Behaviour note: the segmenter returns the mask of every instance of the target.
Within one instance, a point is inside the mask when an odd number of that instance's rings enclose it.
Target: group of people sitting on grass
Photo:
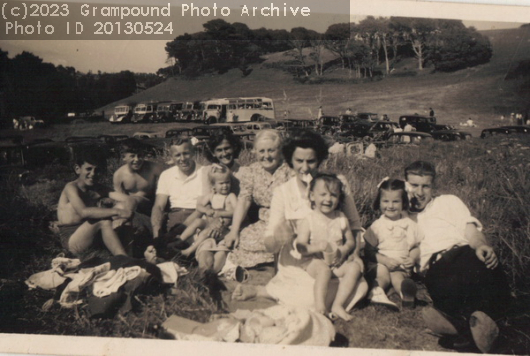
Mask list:
[[[200,272],[230,275],[229,271],[241,271],[269,263],[276,267],[276,275],[265,285],[238,284],[232,295],[232,299],[241,300],[257,297],[273,298],[281,303],[307,307],[328,316],[351,320],[350,309],[365,296],[373,302],[399,308],[385,295],[391,286],[400,295],[403,307],[415,306],[417,288],[412,274],[422,277],[434,306],[424,308],[422,313],[428,327],[434,332],[447,338],[455,348],[475,345],[480,351],[489,352],[499,331],[496,321],[505,315],[510,296],[506,279],[495,252],[481,231],[482,225],[459,198],[453,195],[435,195],[436,170],[432,162],[415,161],[404,168],[404,179],[386,178],[380,182],[373,206],[381,215],[365,232],[348,182],[344,176],[321,172],[319,168],[328,155],[328,146],[320,135],[307,129],[294,133],[285,141],[276,130],[262,130],[255,136],[254,147],[255,162],[242,168],[237,160],[241,145],[235,136],[225,133],[214,137],[206,144],[205,157],[213,164],[202,167],[196,160],[195,148],[187,138],[174,138],[168,150],[173,167],[164,170],[160,164],[144,160],[141,145],[134,140],[123,142],[121,156],[125,164],[114,173],[112,191],[97,182],[106,161],[90,153],[80,155],[75,165],[77,179],[66,185],[59,200],[58,217],[62,244],[73,254],[81,255],[100,241],[114,255],[131,253],[126,241],[115,232],[116,225],[129,224],[132,216],[150,214],[152,239],[147,243],[144,256],[150,262],[156,262],[157,258],[196,258]]]

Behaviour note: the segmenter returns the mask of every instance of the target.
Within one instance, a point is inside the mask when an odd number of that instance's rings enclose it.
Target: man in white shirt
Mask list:
[[[411,201],[411,218],[416,221],[425,236],[420,245],[421,254],[420,258],[421,272],[425,277],[425,285],[433,301],[434,308],[424,308],[423,315],[429,328],[436,333],[444,335],[455,335],[455,340],[465,346],[465,340],[473,340],[478,349],[483,352],[489,352],[498,334],[499,330],[494,320],[503,317],[510,299],[510,292],[506,279],[494,250],[488,243],[482,231],[482,224],[472,216],[468,208],[458,197],[451,195],[433,196],[433,188],[436,174],[434,165],[428,162],[416,161],[405,168],[406,185]]]
[[[191,214],[195,211],[198,198],[206,193],[209,188],[206,170],[200,165],[195,162],[194,158],[195,150],[189,139],[176,138],[171,142],[170,149],[170,155],[173,161],[174,166],[162,172],[158,181],[155,201],[151,215],[151,222],[153,229],[153,236],[156,246],[164,224],[165,210],[169,202],[170,211],[167,216],[167,231],[174,237],[184,230],[191,221],[186,221],[192,219]],[[165,239],[171,240],[171,238],[165,236]]]

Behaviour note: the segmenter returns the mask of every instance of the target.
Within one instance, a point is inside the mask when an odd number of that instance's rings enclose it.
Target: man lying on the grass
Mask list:
[[[126,252],[112,225],[113,220],[120,219],[130,219],[133,214],[134,201],[126,195],[112,191],[98,183],[101,173],[106,168],[106,159],[100,152],[87,150],[78,155],[74,168],[78,177],[74,181],[67,183],[61,194],[58,205],[58,220],[62,246],[77,256],[83,255],[102,242],[107,249],[114,255],[126,255]],[[117,208],[114,202],[120,202],[123,208]]]
[[[120,147],[120,152],[122,160],[125,164],[116,171],[113,176],[113,181],[114,191],[129,195],[135,200],[136,206],[136,211],[144,214],[150,216],[154,201],[157,183],[159,177],[163,170],[163,166],[158,163],[145,160],[143,146],[137,139],[132,138],[122,141]]]

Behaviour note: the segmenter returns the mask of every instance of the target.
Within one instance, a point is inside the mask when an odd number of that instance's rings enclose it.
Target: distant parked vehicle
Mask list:
[[[388,121],[378,121],[374,122],[366,121],[362,120],[352,124],[348,124],[347,123],[348,127],[344,129],[341,126],[341,131],[345,131],[348,136],[352,136],[365,139],[366,140],[382,141],[388,139],[389,135],[393,133],[400,128],[397,123]]]
[[[247,123],[246,126],[246,132],[256,134],[260,131],[266,129],[271,129],[272,127],[272,125],[268,122],[253,122],[251,123]]]
[[[470,140],[472,137],[471,133],[463,131],[457,130],[436,130],[431,133],[432,137],[437,140],[446,141]]]
[[[153,118],[156,113],[157,107],[157,102],[150,102],[148,103],[139,103],[134,109],[134,113],[131,120],[134,123],[140,123],[151,122]]]
[[[509,126],[503,126],[500,128],[504,128],[510,130],[510,132],[515,133],[526,133],[524,134],[530,133],[530,126],[528,125],[513,125]]]
[[[341,124],[352,123],[354,123],[358,121],[359,120],[358,117],[352,114],[341,114],[343,115],[339,115],[339,120]]]
[[[203,125],[205,126],[200,126],[193,128],[192,132],[192,136],[199,140],[200,141],[205,141],[209,139],[211,137],[215,135],[219,134],[223,132],[227,132],[231,133],[232,131],[230,129],[223,125]]]
[[[160,123],[172,121],[175,121],[176,107],[176,103],[174,103],[167,101],[169,102],[162,102],[158,103],[156,110],[156,111],[153,116],[152,115],[151,121],[155,123]]]
[[[110,124],[126,123],[130,123],[133,115],[133,111],[135,106],[135,103],[131,103],[127,104],[115,106],[114,113],[109,119]]]
[[[143,139],[156,138],[158,137],[158,133],[154,131],[138,131],[133,134],[133,138],[135,138],[143,140]]]
[[[125,140],[129,138],[129,136],[128,135],[120,134],[104,134],[102,135],[96,136],[99,140],[108,144],[113,145]]]
[[[166,130],[165,137],[167,138],[180,137],[184,138],[191,137],[192,135],[192,129],[190,128],[179,128],[175,129],[171,129],[167,131]]]
[[[480,137],[485,138],[493,136],[500,134],[505,134],[520,133],[525,134],[530,133],[530,126],[528,125],[513,125],[509,126],[505,126],[490,128],[482,130]]]
[[[290,129],[313,129],[316,127],[317,121],[312,119],[288,119],[291,125],[290,124]]]
[[[430,133],[437,130],[436,125],[436,117],[431,117],[416,115],[402,115],[399,119],[399,126],[404,129],[406,125],[409,124],[417,130],[415,131]]]
[[[334,134],[336,130],[340,127],[341,123],[340,118],[336,116],[323,116],[318,119],[318,128],[321,134],[330,136]]]
[[[387,145],[413,144],[419,144],[423,142],[432,140],[432,136],[430,134],[422,132],[395,132],[391,134],[386,142]]]
[[[379,117],[377,113],[361,112],[363,113],[359,113],[356,115],[357,119],[362,120],[371,121],[369,122],[374,122],[379,120]]]
[[[201,104],[201,111],[204,124],[241,122],[256,121],[261,121],[265,119],[275,119],[274,105],[272,99],[264,97],[240,97],[236,98],[221,98],[204,100]]]

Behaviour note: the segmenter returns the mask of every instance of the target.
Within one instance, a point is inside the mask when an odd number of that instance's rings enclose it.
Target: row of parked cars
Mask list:
[[[472,137],[471,133],[457,129],[449,125],[437,124],[436,118],[418,115],[404,115],[400,116],[397,122],[386,120],[379,120],[377,114],[369,113],[363,113],[355,115],[324,116],[319,119],[317,126],[322,134],[335,137],[339,141],[352,141],[360,139],[381,143],[400,140],[411,142],[418,140],[431,138],[446,141],[466,140]]]

